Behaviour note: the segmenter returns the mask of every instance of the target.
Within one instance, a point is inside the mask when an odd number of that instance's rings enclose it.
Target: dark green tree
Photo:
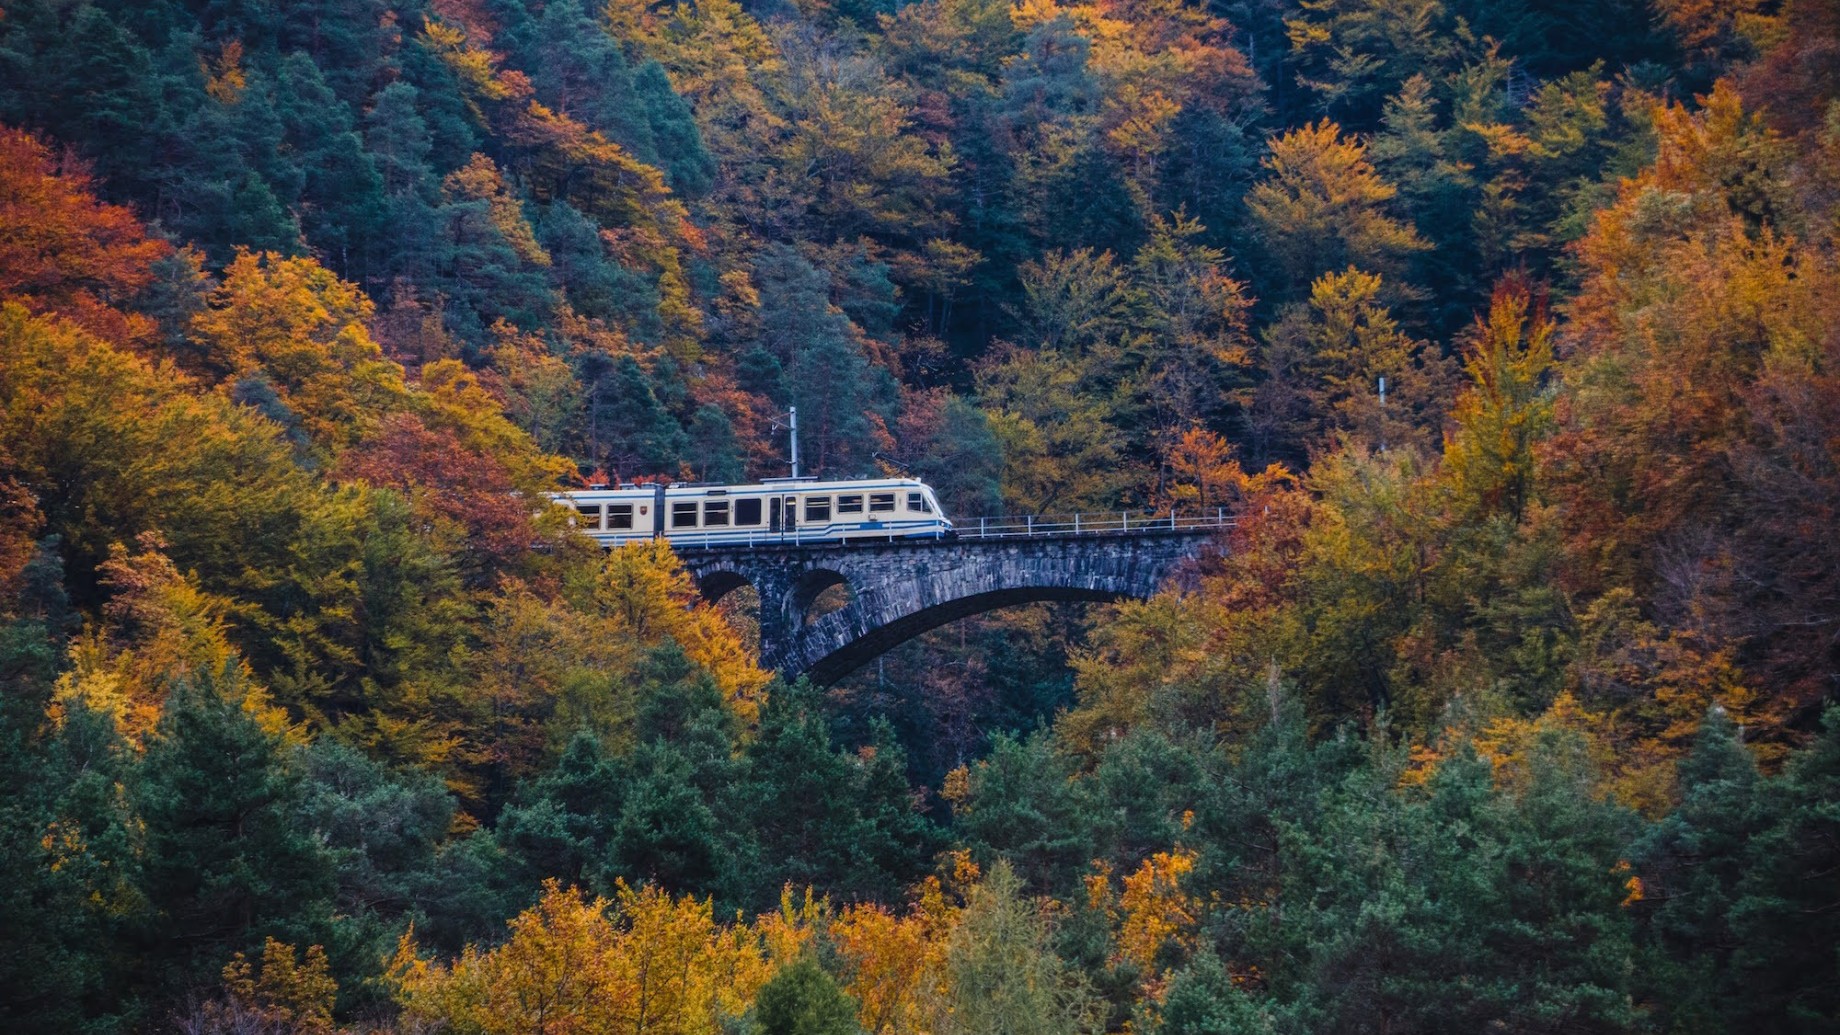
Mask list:
[[[885,371],[870,365],[862,350],[858,330],[832,300],[830,278],[789,246],[773,246],[756,258],[754,272],[760,288],[760,345],[784,370],[784,396],[774,400],[799,407],[802,454],[808,473],[848,476],[866,471],[875,446],[876,416],[886,422],[891,415],[893,387]]]
[[[674,474],[688,443],[682,426],[660,401],[646,372],[631,355],[621,355],[608,361],[597,354],[583,357],[578,364],[578,376],[590,392],[590,454],[611,472],[627,477],[643,474]]]
[[[856,1019],[856,1004],[831,976],[810,956],[804,956],[779,970],[758,992],[755,1004],[752,1031],[760,1035],[857,1035],[861,1030]]]
[[[1320,813],[1281,827],[1281,912],[1261,936],[1263,957],[1273,964],[1271,988],[1311,1031],[1376,1032],[1401,1029],[1452,1033],[1499,1025],[1522,1031],[1624,1031],[1638,1023],[1629,988],[1634,949],[1624,872],[1618,865],[1630,829],[1626,813],[1594,799],[1580,737],[1555,732],[1533,747],[1525,787],[1496,790],[1490,764],[1466,752],[1442,760],[1422,796],[1398,790],[1401,754],[1377,743],[1370,762],[1322,799]]]
[[[520,864],[530,885],[547,876],[583,885],[603,861],[613,825],[617,822],[626,790],[625,775],[617,761],[607,756],[597,735],[582,729],[571,738],[554,768],[527,786],[517,801],[503,809],[495,829],[495,839],[502,849]]]
[[[1829,1032],[1840,1013],[1840,971],[1835,947],[1840,944],[1840,796],[1840,707],[1828,706],[1820,736],[1790,759],[1782,775],[1767,786],[1772,823],[1747,844],[1745,871],[1729,918],[1735,941],[1730,1026],[1735,1030]]]
[[[0,802],[0,870],[9,876],[0,886],[0,989],[0,1026],[19,1031],[109,1031],[135,1014],[137,1005],[126,989],[133,962],[123,943],[129,926],[140,919],[131,815],[120,789],[130,769],[129,754],[107,719],[79,706],[71,709],[61,730],[44,730],[41,706],[49,695],[60,653],[42,613],[0,625],[0,784],[9,789]]]
[[[993,515],[1001,511],[1002,448],[983,411],[961,397],[953,396],[942,407],[939,424],[933,435],[908,447],[916,474],[934,488],[947,515],[954,518]]]
[[[733,878],[732,900],[768,907],[782,885],[810,885],[846,900],[869,898],[892,899],[921,876],[933,849],[934,831],[917,813],[906,780],[904,757],[885,730],[878,730],[875,747],[856,754],[835,746],[816,690],[803,681],[771,693],[755,738],[746,746],[740,774],[724,796],[721,815],[731,827],[751,829],[752,836]]]
[[[369,280],[380,260],[379,251],[386,231],[384,183],[356,128],[350,108],[328,86],[317,64],[302,52],[284,58],[275,80],[278,114],[287,131],[284,146],[290,159],[301,167],[303,180],[298,203],[303,236],[328,267],[349,280]]]
[[[454,800],[439,779],[428,773],[395,774],[352,747],[330,738],[321,738],[301,753],[304,779],[297,811],[302,825],[313,832],[331,853],[336,875],[338,908],[344,916],[380,915],[393,917],[407,913],[425,884],[455,814]]]
[[[432,194],[430,158],[434,144],[432,134],[417,109],[419,93],[409,82],[396,81],[378,91],[364,120],[364,147],[382,181],[382,189],[389,197],[411,192]]]
[[[1041,894],[1074,887],[1095,852],[1094,812],[1084,783],[1072,780],[1073,762],[1055,752],[1049,735],[1039,734],[1022,741],[1004,735],[996,738],[987,757],[970,770],[967,799],[954,803],[953,822],[955,834],[984,866],[1000,859],[1008,863],[1026,887]]]
[[[200,672],[174,682],[157,731],[133,783],[132,799],[142,830],[144,869],[141,886],[148,905],[148,921],[138,934],[156,994],[170,996],[198,982],[211,983],[233,951],[258,952],[265,935],[294,944],[327,944],[332,930],[336,874],[335,859],[312,831],[297,821],[303,793],[298,761],[284,740],[263,728],[245,708],[245,688],[235,669],[216,674]]]
[[[745,476],[745,467],[733,426],[727,415],[717,406],[706,404],[697,408],[688,430],[688,455],[694,458],[692,462],[698,480],[721,483],[741,481]]]
[[[661,168],[675,191],[695,196],[708,188],[714,168],[689,107],[672,89],[669,78],[655,61],[638,59],[589,14],[593,7],[575,0],[551,0],[534,16],[525,12],[523,4],[504,4],[508,23],[500,38],[510,42],[523,67],[532,70],[532,83],[542,101],[608,136],[642,161]]]
[[[609,256],[598,225],[568,203],[558,199],[539,208],[534,228],[539,241],[552,258],[550,275],[580,315],[602,319],[623,329],[631,337],[654,344],[664,336],[664,325],[658,314],[659,295],[656,286],[640,272],[623,267]]]
[[[455,802],[439,778],[424,772],[394,773],[350,746],[324,737],[301,752],[302,785],[296,812],[298,825],[316,837],[330,855],[335,875],[335,907],[341,919],[335,943],[327,946],[336,977],[344,989],[347,1009],[375,1009],[385,992],[367,979],[375,976],[377,962],[392,952],[401,934],[445,876],[436,872],[437,855],[455,814]],[[441,889],[439,895],[456,895],[460,888]]]
[[[1162,1035],[1265,1035],[1279,1030],[1269,1007],[1256,1001],[1234,982],[1219,958],[1210,952],[1205,952],[1172,977],[1161,1013],[1161,1023],[1157,1030]]]
[[[1642,970],[1648,997],[1667,1028],[1678,1030],[1709,1030],[1719,1025],[1734,997],[1745,993],[1730,969],[1738,942],[1730,924],[1740,884],[1751,861],[1750,846],[1773,819],[1764,798],[1766,784],[1748,750],[1740,743],[1736,726],[1721,708],[1704,718],[1692,752],[1679,768],[1681,801],[1673,811],[1645,833],[1633,849],[1634,862],[1646,888],[1641,914],[1651,962]]]

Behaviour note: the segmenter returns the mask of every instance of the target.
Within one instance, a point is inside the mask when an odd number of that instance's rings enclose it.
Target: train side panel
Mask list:
[[[950,523],[944,518],[930,489],[915,480],[859,480],[851,481],[732,486],[675,486],[661,491],[654,486],[558,494],[557,500],[576,508],[578,528],[608,547],[661,535],[676,546],[694,547],[912,538],[938,538],[950,533]]]

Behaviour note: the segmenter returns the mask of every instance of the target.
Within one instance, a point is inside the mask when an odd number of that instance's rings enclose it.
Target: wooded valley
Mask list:
[[[0,5],[0,1030],[30,1032],[952,1035],[1831,1032],[1840,1024],[1840,7],[1829,0],[27,0]],[[763,670],[744,606],[708,605],[662,540],[601,551],[544,494],[611,480],[735,482],[785,474],[784,410],[797,406],[805,472],[838,479],[906,470],[935,488],[949,516],[1223,508],[1236,519],[1213,552],[1145,602],[1014,607],[921,635],[831,687]]]

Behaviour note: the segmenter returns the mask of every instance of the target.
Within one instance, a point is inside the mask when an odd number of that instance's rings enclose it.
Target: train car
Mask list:
[[[786,478],[745,485],[661,484],[557,493],[553,499],[576,510],[576,529],[609,547],[637,540],[662,537],[678,547],[760,545],[951,537],[952,523],[943,515],[933,490],[918,480],[890,478],[829,481]]]

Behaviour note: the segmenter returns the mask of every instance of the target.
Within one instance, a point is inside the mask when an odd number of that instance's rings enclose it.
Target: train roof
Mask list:
[[[673,483],[665,487],[668,493],[710,493],[713,489],[728,494],[763,494],[799,491],[847,490],[852,488],[907,487],[931,488],[919,479],[910,477],[884,477],[849,479],[786,478],[768,479],[750,483]],[[640,495],[650,496],[656,492],[656,483],[603,488],[566,490],[551,494],[557,496]]]

